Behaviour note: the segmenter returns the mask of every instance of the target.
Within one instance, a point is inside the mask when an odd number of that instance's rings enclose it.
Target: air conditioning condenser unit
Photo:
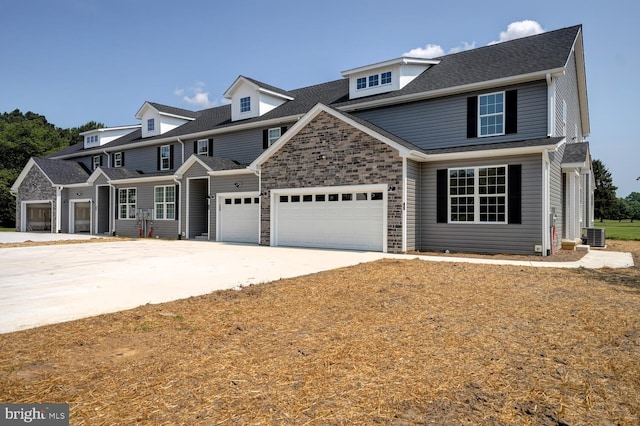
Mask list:
[[[583,228],[583,234],[582,238],[589,246],[596,247],[606,247],[605,241],[606,237],[606,233],[604,228]]]

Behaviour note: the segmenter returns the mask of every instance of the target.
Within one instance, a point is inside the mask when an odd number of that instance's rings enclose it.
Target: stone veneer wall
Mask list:
[[[281,188],[295,188],[371,184],[386,184],[396,186],[395,191],[388,191],[387,250],[391,252],[402,252],[402,160],[399,156],[398,151],[327,113],[322,112],[300,131],[261,166],[261,190],[264,194],[261,200],[261,226],[260,245],[270,245],[270,190]],[[317,159],[320,154],[327,156],[324,160]]]
[[[16,230],[21,230],[21,213],[22,201],[33,201],[50,200],[52,208],[51,215],[52,224],[51,226],[52,232],[56,232],[55,226],[56,226],[55,216],[56,208],[56,190],[52,185],[48,178],[44,175],[38,167],[34,165],[27,174],[18,189],[18,194],[16,198]]]

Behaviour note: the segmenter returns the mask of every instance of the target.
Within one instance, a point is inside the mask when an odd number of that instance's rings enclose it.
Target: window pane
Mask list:
[[[313,200],[313,196],[311,195],[304,195],[303,198],[303,202],[311,202]]]
[[[352,194],[342,194],[342,201],[351,201],[352,199]]]
[[[325,194],[319,194],[315,196],[315,200],[318,202],[319,201],[323,201],[321,202],[325,201]]]
[[[375,192],[371,194],[371,200],[382,200],[383,198],[383,193],[381,192]]]
[[[328,200],[331,201],[338,201],[339,197],[338,198],[338,194],[329,194]]]

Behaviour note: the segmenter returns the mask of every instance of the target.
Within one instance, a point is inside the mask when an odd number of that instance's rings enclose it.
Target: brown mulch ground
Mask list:
[[[347,268],[228,291],[51,326],[0,335],[0,402],[69,402],[71,424],[98,425],[125,424],[388,424],[397,425],[429,424],[638,425],[640,409],[640,267],[620,270],[574,270],[429,262],[417,260],[384,260]],[[633,251],[636,265],[640,264],[640,242],[608,241],[610,250]]]

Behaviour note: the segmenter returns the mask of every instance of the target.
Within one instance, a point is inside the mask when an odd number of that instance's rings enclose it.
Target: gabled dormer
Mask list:
[[[232,110],[232,121],[236,121],[261,116],[288,101],[294,99],[288,92],[283,90],[240,75],[224,94],[224,97],[231,100]]]
[[[439,60],[409,57],[404,56],[399,58],[351,69],[340,72],[343,77],[349,78],[349,93],[350,99],[352,99],[399,90],[404,87],[419,75],[430,67],[439,63]]]
[[[150,102],[145,102],[136,114],[135,117],[141,121],[142,138],[144,138],[161,135],[190,121],[195,120],[198,114],[192,111],[168,106]]]
[[[106,128],[101,128],[79,133],[83,137],[84,149],[94,148],[101,146],[132,132],[140,128],[140,125],[129,125],[125,126]]]

